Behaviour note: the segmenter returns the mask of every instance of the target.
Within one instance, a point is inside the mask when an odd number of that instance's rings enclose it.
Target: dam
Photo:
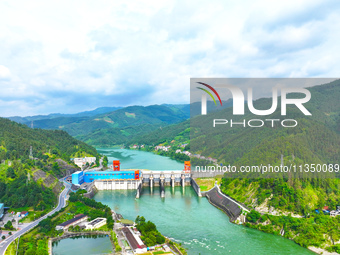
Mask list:
[[[72,184],[79,186],[89,186],[88,184],[94,185],[97,190],[129,190],[131,189],[136,190],[136,198],[139,198],[142,194],[143,187],[160,187],[160,196],[165,198],[164,189],[165,186],[172,186],[170,187],[181,186],[183,187],[191,185],[194,189],[198,196],[201,196],[200,188],[192,177],[190,161],[185,161],[184,166],[184,170],[163,170],[159,171],[155,170],[127,169],[120,169],[120,165],[119,161],[113,161],[113,171],[78,171],[72,174]]]

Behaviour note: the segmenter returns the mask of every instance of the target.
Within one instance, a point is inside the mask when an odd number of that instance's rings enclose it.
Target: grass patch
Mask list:
[[[125,112],[125,115],[128,117],[135,118],[136,117],[135,113],[131,113]]]
[[[215,182],[220,183],[221,179],[222,178],[217,176],[214,178],[199,178],[195,179],[195,180],[200,187],[201,189],[201,191],[207,191],[211,189],[215,186]]]

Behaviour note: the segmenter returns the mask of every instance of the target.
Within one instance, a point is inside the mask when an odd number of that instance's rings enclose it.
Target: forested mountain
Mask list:
[[[281,116],[281,105],[279,100],[277,111],[271,115],[267,116],[255,116],[247,110],[244,116],[233,116],[231,108],[224,109],[218,112],[214,112],[205,116],[198,116],[191,119],[191,152],[200,154],[218,159],[218,163],[240,165],[275,164],[280,164],[281,153],[287,161],[292,157],[302,162],[315,163],[332,163],[339,162],[340,156],[340,137],[339,132],[340,110],[340,81],[338,80],[326,85],[316,86],[308,89],[311,93],[311,100],[304,105],[312,114],[312,116],[305,116],[294,106],[288,106],[286,116]],[[218,125],[214,128],[212,124],[214,119],[227,119],[230,123],[230,118],[235,122],[247,121],[251,119],[295,119],[299,124],[293,128],[283,128],[279,122],[272,128],[270,121],[260,128],[238,125],[231,128],[230,125]],[[271,105],[271,99],[258,99],[254,104],[256,109],[269,109]]]
[[[131,106],[123,108],[116,108],[110,112],[110,107],[100,108],[93,111],[71,115],[59,114],[53,114],[45,116],[19,117],[9,117],[13,120],[31,126],[32,121],[35,128],[64,130],[74,137],[92,145],[101,146],[108,146],[125,144],[132,138],[142,135],[174,123],[177,123],[190,118],[190,108],[189,104],[177,105],[163,104],[165,105],[137,106]]]
[[[70,160],[71,157],[82,156],[99,156],[95,148],[73,138],[64,131],[58,130],[52,130],[32,129],[24,125],[0,117],[0,202],[5,203],[5,206],[10,206],[14,208],[23,207],[32,207],[36,210],[47,210],[51,208],[56,201],[56,197],[61,188],[58,178],[62,177],[68,172],[77,170],[77,168]],[[32,146],[32,151],[33,157],[30,157],[30,146]]]
[[[127,143],[128,145],[137,144],[156,145],[161,144],[166,142],[169,143],[174,140],[177,140],[183,143],[189,143],[190,137],[190,120],[188,120],[175,124],[170,125],[160,128],[158,128],[151,132],[138,136],[136,136],[128,140]]]
[[[76,140],[64,131],[58,130],[31,129],[25,125],[14,122],[0,117],[0,138],[1,144],[0,160],[4,160],[8,159],[12,160],[19,159],[28,159],[31,145],[33,148],[33,155],[41,154],[49,152],[52,154],[62,157],[67,160],[78,152],[82,151],[95,156],[98,155],[97,151],[92,147],[83,142]]]
[[[123,108],[121,107],[101,107],[91,111],[86,111],[73,114],[68,114],[54,113],[46,115],[39,115],[22,117],[18,116],[8,117],[8,119],[15,121],[19,123],[22,123],[27,125],[30,126],[32,121],[36,121],[40,122],[42,120],[54,119],[57,122],[59,121],[58,118],[71,118],[89,117],[94,116],[99,114],[103,114],[108,112],[112,112],[116,110]],[[61,126],[57,123],[56,124],[55,123],[56,127]],[[43,128],[38,125],[37,127]]]
[[[340,150],[340,81],[336,81],[329,84],[308,88],[312,95],[311,100],[304,105],[311,112],[313,116],[305,116],[294,106],[288,106],[287,116],[282,117],[280,113],[280,99],[277,111],[272,115],[263,117],[255,116],[249,112],[245,106],[246,112],[244,116],[232,116],[232,108],[226,108],[219,111],[209,113],[207,116],[195,116],[189,120],[162,128],[132,139],[130,143],[143,144],[157,144],[178,139],[189,141],[188,129],[191,125],[191,152],[218,159],[221,164],[257,164],[280,163],[281,153],[287,161],[293,157],[307,162],[316,161],[312,163],[325,162],[339,162]],[[218,125],[214,128],[212,127],[213,119],[232,119],[237,122],[253,119],[295,119],[299,122],[296,128],[283,128],[278,121],[274,129],[268,124],[261,128],[242,127],[236,125],[232,128],[228,125]],[[271,99],[258,99],[253,103],[256,109],[270,109]]]

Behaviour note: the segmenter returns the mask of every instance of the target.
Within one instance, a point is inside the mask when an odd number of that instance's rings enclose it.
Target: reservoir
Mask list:
[[[149,187],[144,187],[141,198],[135,199],[136,190],[124,190],[100,191],[95,195],[94,199],[108,205],[118,213],[122,214],[126,219],[135,220],[137,215],[142,215],[148,220],[154,222],[161,233],[177,242],[182,243],[184,247],[188,249],[188,254],[215,255],[219,254],[223,255],[228,254],[295,254],[308,255],[315,254],[308,250],[299,246],[293,242],[282,237],[276,236],[230,223],[228,217],[221,211],[210,204],[205,197],[199,198],[192,187],[165,187],[165,198],[161,198],[159,187],[154,187],[152,191]],[[114,149],[98,149],[98,152],[108,156],[110,162],[115,159],[121,160],[121,168],[141,168],[155,170],[178,170],[183,169],[183,164],[165,157],[146,152],[134,150]]]
[[[53,242],[52,247],[53,250],[52,255],[64,255],[69,254],[78,255],[76,254],[83,255],[108,254],[112,254],[113,248],[109,237],[104,235],[97,236],[82,236],[64,239],[59,241]]]

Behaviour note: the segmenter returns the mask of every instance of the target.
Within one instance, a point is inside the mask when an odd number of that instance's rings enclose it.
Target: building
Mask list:
[[[82,171],[78,171],[72,174],[72,184],[77,185],[81,185],[84,181],[84,172]]]
[[[139,170],[134,170],[136,171],[90,171],[88,172],[78,171],[72,174],[72,184],[76,185],[80,185],[85,182],[87,183],[91,183],[95,180],[139,180]]]
[[[165,245],[162,246],[165,252],[171,252],[171,250],[169,246],[165,244]]]
[[[120,171],[120,161],[118,160],[114,160],[113,163],[113,171]]]
[[[125,227],[121,229],[125,237],[134,253],[143,253],[147,252],[147,248],[142,241],[139,236],[138,236],[129,228]]]
[[[96,157],[85,157],[83,158],[75,158],[73,159],[75,164],[81,168],[87,164],[85,163],[89,163],[90,166],[91,164],[96,162]]]
[[[22,211],[20,215],[20,217],[24,217],[28,216],[28,212],[26,211]]]
[[[93,220],[85,225],[86,226],[85,229],[90,229],[90,230],[99,228],[103,226],[107,223],[107,219],[105,218],[97,218]]]
[[[340,215],[340,206],[337,206],[337,209],[335,210],[330,211],[330,216],[336,216]]]
[[[2,203],[0,203],[0,220],[4,215],[4,204]]]
[[[83,214],[78,214],[80,215],[76,215],[74,218],[67,221],[56,226],[56,230],[67,230],[69,227],[77,225],[82,222],[87,221],[88,218],[89,217]]]

